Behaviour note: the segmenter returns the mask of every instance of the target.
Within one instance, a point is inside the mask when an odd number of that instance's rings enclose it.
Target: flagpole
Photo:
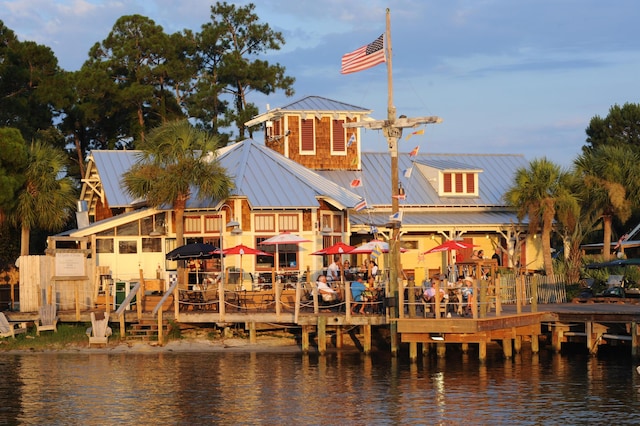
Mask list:
[[[393,127],[396,120],[396,111],[393,100],[392,51],[390,13],[390,9],[386,8],[386,49],[388,92],[388,121],[389,125],[384,127],[383,131],[387,140],[391,159],[391,196],[392,216],[399,212],[399,200],[397,196],[399,187],[398,166],[398,140],[401,136],[403,130]],[[389,255],[390,259],[389,272],[389,290],[393,302],[390,307],[389,315],[391,319],[390,327],[391,349],[392,356],[397,356],[399,347],[397,328],[397,323],[394,319],[399,317],[399,308],[398,304],[399,296],[400,260],[398,247],[401,222],[392,221],[392,231],[389,243]]]

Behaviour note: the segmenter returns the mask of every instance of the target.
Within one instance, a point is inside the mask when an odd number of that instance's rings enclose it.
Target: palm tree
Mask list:
[[[233,185],[230,177],[216,159],[216,150],[219,146],[219,140],[203,131],[195,129],[186,119],[168,123],[152,130],[146,138],[137,145],[141,150],[138,162],[124,176],[124,183],[130,195],[145,198],[149,205],[156,207],[171,205],[175,215],[177,245],[182,245],[184,241],[184,214],[187,202],[192,194],[192,188],[197,189],[199,199],[221,200],[227,198]]]
[[[508,204],[516,208],[519,220],[527,216],[529,220],[529,234],[536,233],[541,227],[541,234],[544,268],[547,275],[551,275],[553,271],[551,252],[551,236],[557,205],[564,199],[571,197],[570,189],[566,182],[568,175],[557,165],[545,158],[532,160],[527,168],[520,168],[516,172],[514,185],[506,192],[504,197]]]
[[[582,179],[588,196],[584,201],[599,211],[603,221],[603,260],[610,260],[610,254],[613,218],[616,217],[623,223],[627,221],[631,215],[633,206],[637,201],[640,189],[640,156],[627,146],[601,145],[579,156],[574,162],[576,171]]]
[[[30,231],[36,227],[49,231],[57,231],[63,228],[72,214],[77,197],[74,182],[71,177],[66,175],[67,163],[67,158],[64,152],[41,141],[36,141],[29,146],[28,158],[28,164],[25,170],[25,183],[17,198],[17,205],[13,211],[11,218],[13,223],[21,227],[21,255],[29,255]]]

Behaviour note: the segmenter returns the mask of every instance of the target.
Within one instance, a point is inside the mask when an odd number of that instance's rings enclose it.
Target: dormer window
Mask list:
[[[477,186],[478,188],[478,173],[469,171],[440,171],[442,185],[439,192],[441,196],[478,196]]]
[[[482,169],[464,164],[456,161],[436,159],[427,159],[415,164],[420,171],[426,178],[440,197],[479,197],[479,175],[482,171]]]

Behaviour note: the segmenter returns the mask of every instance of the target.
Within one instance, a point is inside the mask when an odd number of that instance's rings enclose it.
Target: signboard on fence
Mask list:
[[[85,253],[56,253],[55,258],[55,276],[78,277],[86,276],[85,267]]]

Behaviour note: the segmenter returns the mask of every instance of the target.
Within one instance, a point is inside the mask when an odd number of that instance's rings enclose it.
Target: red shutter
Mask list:
[[[444,173],[443,179],[443,191],[446,193],[451,193],[452,191],[452,180],[451,173]]]
[[[333,120],[333,151],[343,152],[346,150],[345,137],[345,130],[343,126],[344,120]]]
[[[466,192],[471,194],[475,193],[475,174],[471,173],[467,173],[466,175],[466,179],[467,183]]]
[[[455,192],[458,193],[463,193],[463,174],[461,173],[456,173],[455,176],[455,187],[456,185]]]
[[[303,119],[301,126],[301,151],[314,151],[314,118],[310,119]]]
[[[272,136],[280,136],[282,135],[281,128],[281,121],[279,120],[277,120],[273,122],[273,132]]]

